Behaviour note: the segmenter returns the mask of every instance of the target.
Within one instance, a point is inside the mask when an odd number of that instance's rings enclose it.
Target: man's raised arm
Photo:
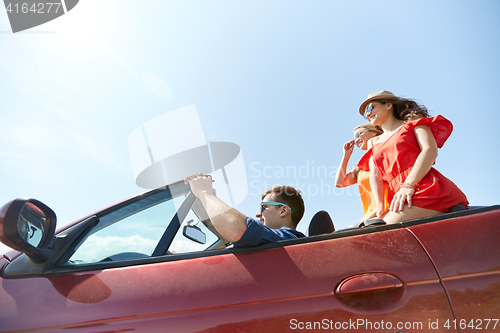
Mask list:
[[[200,200],[209,216],[211,221],[219,233],[227,240],[234,243],[240,239],[247,228],[246,220],[246,216],[221,200],[214,195],[213,190],[212,179],[200,173],[187,176],[184,181],[186,184],[190,184],[191,190],[196,197]]]

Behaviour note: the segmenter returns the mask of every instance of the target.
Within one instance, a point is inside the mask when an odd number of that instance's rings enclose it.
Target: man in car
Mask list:
[[[254,246],[275,241],[305,237],[303,233],[296,230],[297,225],[304,214],[304,203],[299,191],[290,186],[277,186],[265,191],[262,197],[261,207],[256,216],[259,220],[247,216],[225,203],[214,195],[211,177],[199,173],[186,177],[185,183],[190,185],[192,192],[202,203],[217,231],[227,240],[233,243],[234,247]]]

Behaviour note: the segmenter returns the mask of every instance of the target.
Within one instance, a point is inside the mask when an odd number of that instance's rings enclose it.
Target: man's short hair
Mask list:
[[[295,228],[296,228],[299,222],[304,215],[305,207],[300,191],[290,186],[281,185],[283,186],[276,186],[265,191],[262,195],[262,199],[269,194],[272,194],[274,201],[282,203],[288,205],[291,209],[291,214],[292,222]]]

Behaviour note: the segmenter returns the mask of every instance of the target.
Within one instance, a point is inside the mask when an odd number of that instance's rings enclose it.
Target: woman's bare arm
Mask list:
[[[383,218],[385,209],[385,202],[384,198],[385,194],[385,184],[381,176],[379,171],[372,158],[371,157],[369,161],[370,173],[370,184],[373,195],[377,206],[376,209],[376,216],[379,218]]]
[[[352,171],[348,173],[346,171],[349,160],[354,148],[354,141],[352,140],[344,144],[344,151],[340,166],[337,170],[335,181],[336,187],[344,187],[352,185],[357,183],[357,173]]]
[[[405,184],[415,185],[417,188],[418,183],[425,177],[432,167],[438,155],[438,150],[436,142],[431,130],[427,125],[420,125],[415,127],[414,132],[421,150],[413,166],[411,171],[405,181]],[[415,188],[410,188],[402,187],[394,196],[390,206],[391,211],[399,212],[403,210],[404,204],[408,201],[408,207],[412,207],[412,197],[415,191]]]

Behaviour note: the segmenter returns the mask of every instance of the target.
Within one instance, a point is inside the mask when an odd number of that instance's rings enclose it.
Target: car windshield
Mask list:
[[[91,231],[69,259],[68,264],[74,265],[145,258],[150,257],[160,241],[168,226],[174,221],[174,217],[186,198],[185,194],[173,198],[168,191],[161,191],[132,202],[99,217],[99,222]],[[218,236],[211,232],[200,219],[200,213],[193,210],[194,204],[186,214],[178,214],[186,216],[179,216],[181,227],[177,229],[173,228],[175,235],[168,249],[167,254],[192,252],[206,250],[212,244],[219,240]],[[188,224],[197,226],[207,236],[204,244],[197,243],[183,236],[182,229]]]

